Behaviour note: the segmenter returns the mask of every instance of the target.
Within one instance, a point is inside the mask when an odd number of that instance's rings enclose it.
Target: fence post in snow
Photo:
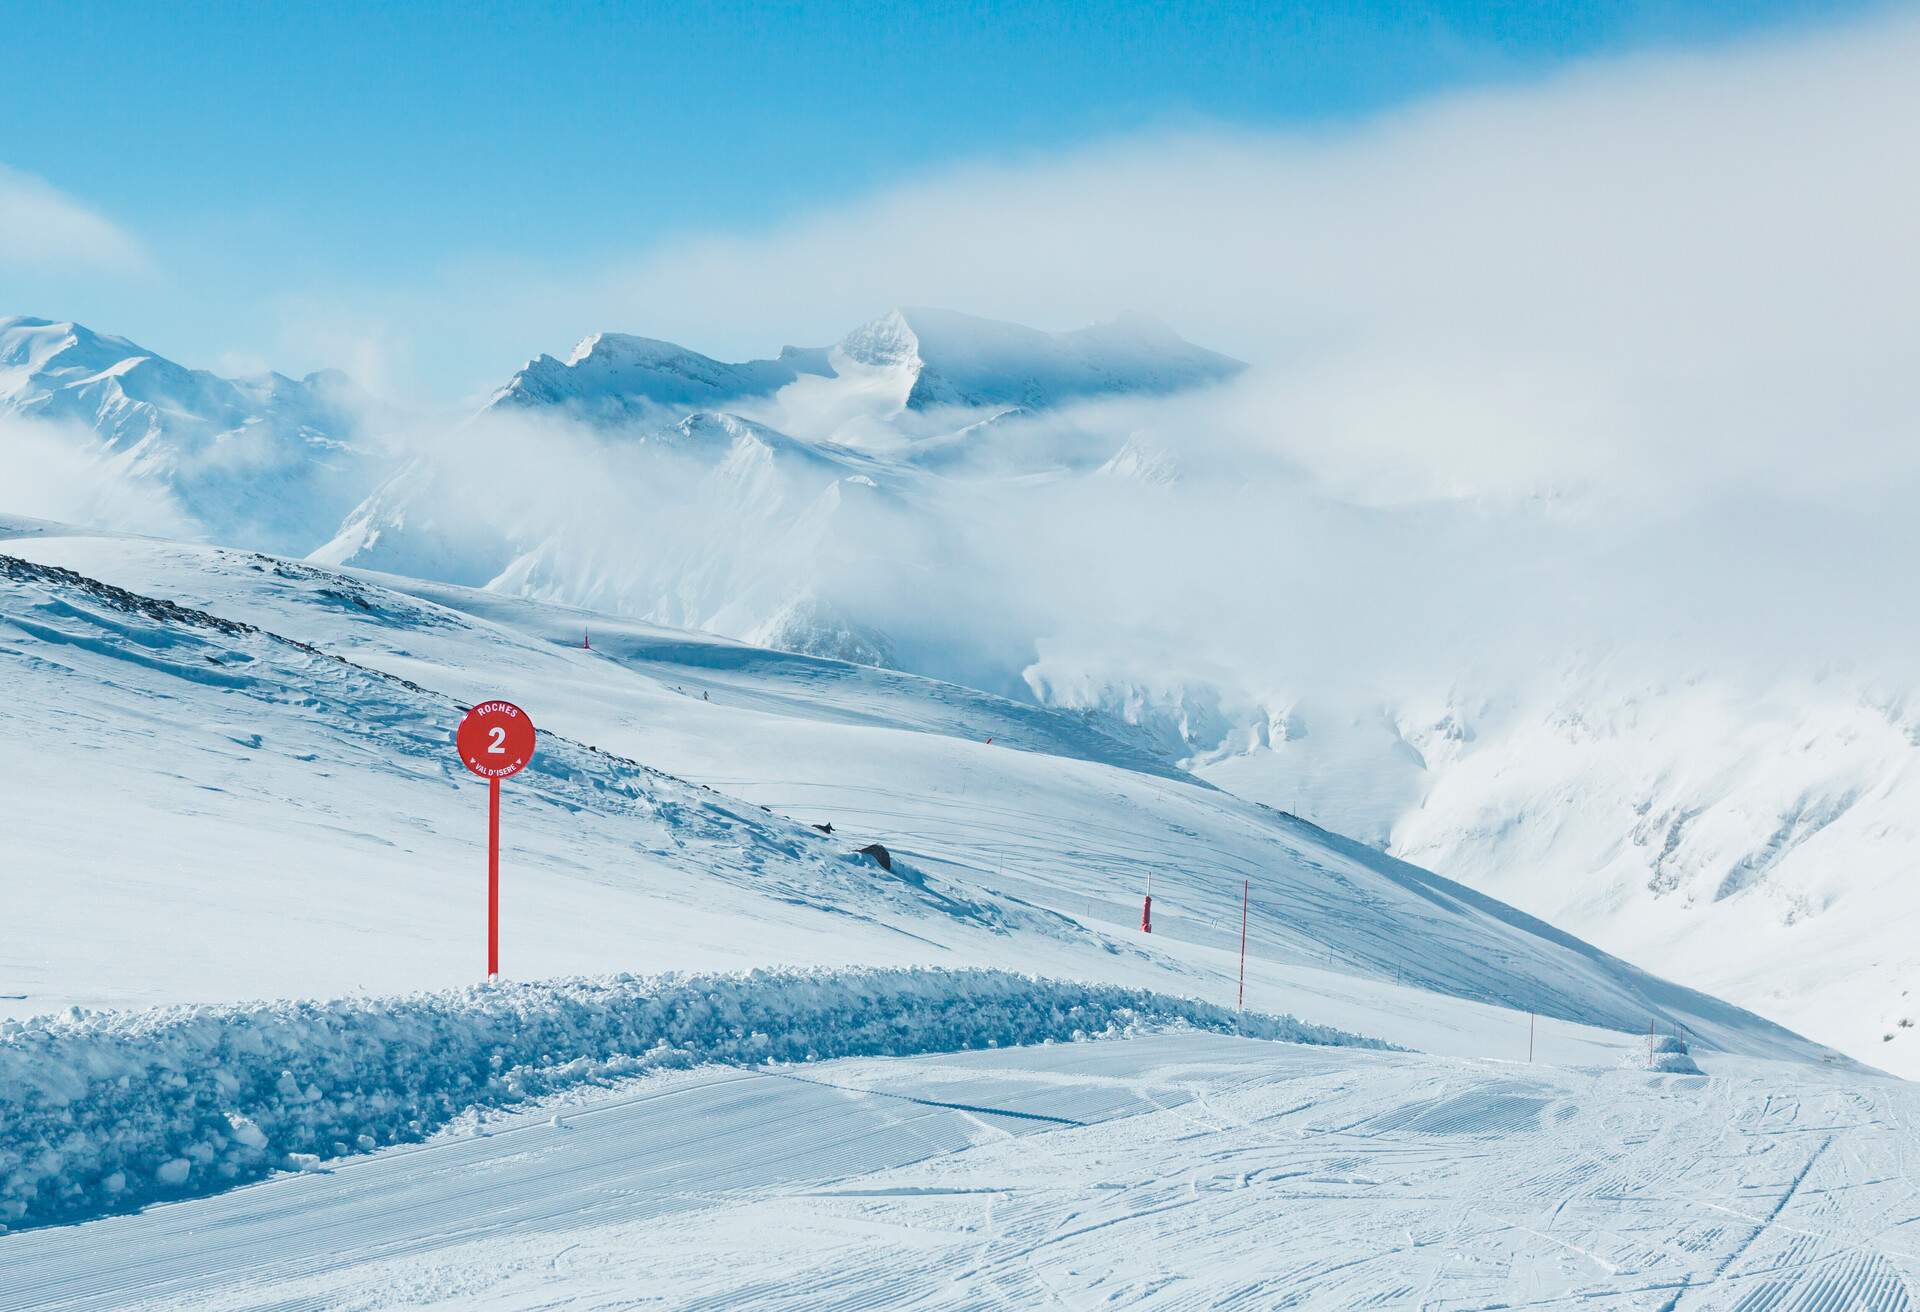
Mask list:
[[[1250,893],[1250,880],[1243,880],[1243,919],[1240,946],[1239,985],[1237,1008],[1244,1009],[1244,1000],[1248,904]]]

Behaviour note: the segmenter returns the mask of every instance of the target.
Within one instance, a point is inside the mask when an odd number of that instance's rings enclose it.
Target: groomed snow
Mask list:
[[[631,1312],[634,1308],[719,1309],[1197,1309],[1574,1307],[1657,1311],[1898,1312],[1920,1276],[1920,1195],[1911,1169],[1914,1086],[1801,1066],[1720,1059],[1711,1078],[1270,1043],[1188,1031],[1102,1041],[783,1067],[712,1068],[626,1080],[590,1101],[546,1100],[520,1113],[462,1124],[422,1146],[383,1151],[130,1215],[0,1237],[0,1308],[7,1312],[328,1312],[401,1307],[420,1312]]]

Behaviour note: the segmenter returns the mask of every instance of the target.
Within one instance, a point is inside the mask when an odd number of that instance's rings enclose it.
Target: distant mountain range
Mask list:
[[[876,580],[871,558],[882,542],[889,561],[923,567],[944,558],[941,527],[951,480],[1053,471],[1171,477],[1169,459],[1144,464],[1094,437],[1085,450],[1065,450],[1052,436],[1007,448],[1008,431],[1077,402],[1103,397],[1162,396],[1227,382],[1246,367],[1142,317],[1058,335],[938,309],[894,310],[825,348],[785,347],[775,359],[730,364],[661,340],[605,332],[585,339],[565,359],[543,354],[516,373],[460,437],[461,452],[487,451],[489,468],[523,470],[483,498],[470,485],[468,461],[426,452],[407,462],[348,514],[314,559],[596,606],[811,654],[890,664],[904,658],[891,630],[900,617],[878,595],[894,580]],[[475,529],[471,507],[489,498],[500,507],[496,519]],[[556,479],[569,490],[564,497],[519,495]],[[580,424],[599,436],[589,444],[553,425]],[[1001,683],[1017,679],[1017,665],[998,672]]]
[[[564,361],[545,354],[530,362],[492,398],[490,408],[561,408],[593,422],[614,423],[653,418],[659,409],[709,409],[767,397],[805,378],[833,381],[881,396],[883,404],[907,411],[1015,406],[1037,409],[1098,395],[1165,394],[1223,381],[1245,369],[1243,363],[1186,342],[1157,321],[1136,315],[1074,332],[1050,333],[938,309],[897,309],[853,331],[831,348],[784,347],[775,359],[727,364],[667,341],[605,332],[584,339]]]
[[[480,417],[558,418],[624,434],[739,473],[758,456],[819,479],[888,474],[834,430],[870,420],[870,430],[912,439],[914,449],[890,468],[952,473],[997,436],[996,421],[1100,396],[1163,395],[1230,380],[1244,364],[1184,341],[1165,326],[1138,316],[1074,332],[1049,333],[937,309],[899,309],[861,326],[832,347],[785,347],[775,359],[727,364],[668,341],[605,331],[584,339],[563,360],[547,354],[528,362],[489,400]],[[181,366],[127,339],[71,323],[20,316],[0,320],[0,410],[84,432],[124,475],[160,488],[208,539],[297,555],[319,550],[329,562],[423,569],[482,584],[534,543],[476,552],[423,504],[434,480],[385,441],[394,416],[339,372],[230,378]],[[795,436],[777,426],[788,409],[811,431]],[[803,394],[783,405],[782,392],[797,386]]]
[[[364,420],[378,408],[340,372],[324,371],[297,380],[275,373],[234,380],[183,367],[124,338],[95,332],[82,325],[27,317],[0,318],[0,415],[12,413],[90,433],[106,456],[127,475],[163,488],[211,539],[301,554],[332,534],[342,517],[390,467],[374,445],[362,439]]]

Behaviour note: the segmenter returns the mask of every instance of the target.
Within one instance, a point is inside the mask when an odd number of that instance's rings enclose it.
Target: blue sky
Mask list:
[[[44,182],[124,231],[145,252],[140,270],[0,265],[2,311],[80,318],[199,365],[317,367],[323,345],[286,332],[290,302],[419,280],[426,271],[501,263],[532,276],[556,258],[575,268],[692,234],[750,232],[966,161],[1016,159],[1166,127],[1267,129],[1343,122],[1467,87],[1524,85],[1574,62],[1820,28],[1863,7],[1848,3],[1567,3],[1548,4],[1107,5],[543,5],[539,6],[35,5],[10,8],[0,73],[11,87],[0,164]],[[498,375],[525,353],[515,341],[485,371]],[[456,386],[442,365],[430,364],[428,390]]]

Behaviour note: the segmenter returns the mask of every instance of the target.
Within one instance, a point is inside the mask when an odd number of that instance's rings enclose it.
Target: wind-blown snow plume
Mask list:
[[[164,536],[192,537],[199,528],[161,482],[140,476],[99,446],[92,434],[78,427],[0,416],[0,497],[7,512],[49,520]]]
[[[305,552],[334,527],[385,465],[385,452],[359,432],[379,407],[342,375],[327,370],[298,380],[271,372],[234,380],[182,366],[124,338],[95,332],[83,325],[24,316],[0,317],[0,419],[43,420],[42,437],[68,438],[78,461],[108,469],[124,483],[154,489],[180,510],[182,531],[240,545]],[[18,488],[0,486],[0,510],[30,513]],[[147,527],[121,518],[118,527]]]

